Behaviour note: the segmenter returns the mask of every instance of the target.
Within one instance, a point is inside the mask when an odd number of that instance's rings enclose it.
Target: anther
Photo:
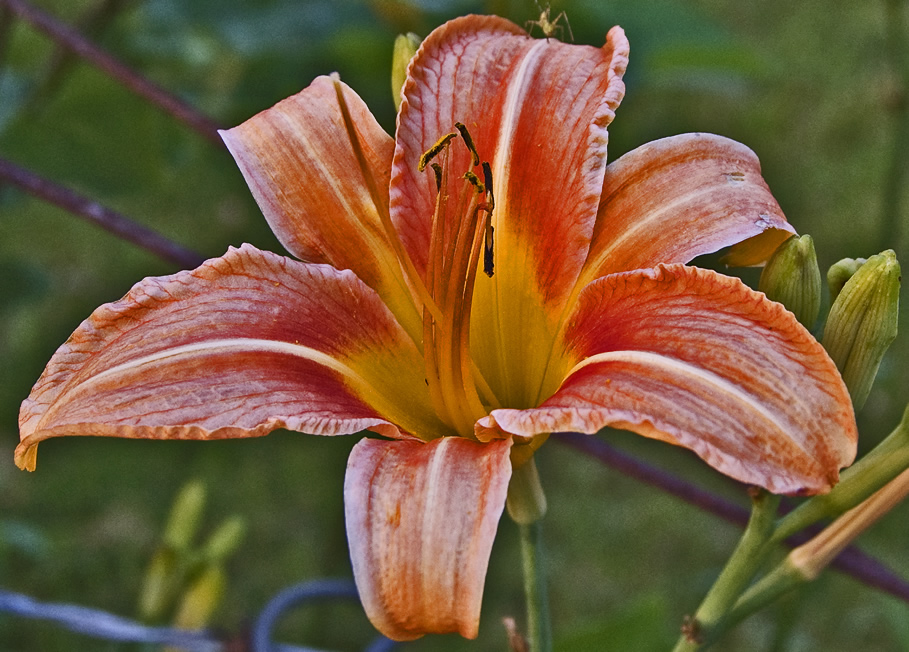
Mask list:
[[[484,184],[480,181],[476,174],[468,170],[462,177],[472,184],[475,188],[478,194],[481,194],[485,192],[485,188]]]
[[[491,214],[487,213],[484,244],[484,272],[488,277],[492,278],[494,271],[494,228],[491,223]]]
[[[494,273],[494,228],[492,224],[492,213],[494,209],[494,200],[491,168],[489,162],[483,161],[482,166],[486,191],[486,221],[484,239],[484,273],[491,278]]]
[[[465,143],[472,156],[472,162],[473,166],[479,165],[480,161],[479,156],[471,136],[465,125],[460,122],[456,122],[455,126]]]
[[[488,161],[484,161],[482,164],[484,179],[484,183],[486,190],[486,201],[488,214],[491,214],[494,208],[494,200],[492,178],[491,168]]]
[[[443,171],[442,166],[434,162],[430,165],[433,170],[435,177],[437,192],[441,192],[442,178]]]
[[[420,158],[418,165],[418,171],[423,172],[430,161],[442,151],[452,140],[459,135],[455,132],[451,132],[441,137],[434,145],[424,152]]]

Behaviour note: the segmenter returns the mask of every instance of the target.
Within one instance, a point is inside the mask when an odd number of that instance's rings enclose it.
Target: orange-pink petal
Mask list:
[[[299,93],[254,116],[239,126],[221,133],[271,228],[288,251],[304,261],[330,264],[339,269],[351,269],[363,281],[378,292],[399,318],[416,317],[400,266],[380,221],[378,211],[369,192],[343,119],[333,80],[323,76]],[[361,98],[345,84],[341,85],[368,168],[382,196],[382,210],[387,211],[387,197],[394,143],[377,122]]]
[[[493,215],[495,272],[491,280],[480,274],[475,287],[472,338],[475,359],[500,400],[511,405],[526,405],[538,392],[544,356],[532,357],[510,344],[511,334],[521,331],[544,348],[553,339],[561,312],[586,257],[602,187],[609,125],[625,90],[622,78],[627,64],[628,43],[620,27],[611,29],[602,48],[564,44],[554,39],[531,39],[515,25],[501,18],[471,16],[450,21],[427,37],[409,68],[398,125],[390,195],[391,215],[418,270],[424,273],[430,261],[429,247],[436,192],[433,171],[418,172],[419,157],[459,121],[468,128],[481,160],[490,162],[495,202]],[[445,162],[452,179],[474,169],[467,148],[456,139]]]
[[[431,411],[419,352],[374,292],[351,274],[323,265],[305,264],[244,245],[193,270],[140,282],[122,300],[99,307],[55,354],[20,410],[21,442],[15,453],[18,465],[34,468],[36,444],[47,438],[66,435],[97,435],[142,438],[208,439],[261,436],[279,427],[329,436],[373,429],[387,436],[406,437],[399,429],[431,438],[445,432]]]
[[[659,263],[687,263],[696,257],[764,234],[748,256],[739,256],[730,262],[740,265],[758,264],[765,261],[780,243],[794,233],[762,177],[758,159],[750,149],[736,141],[710,134],[694,133],[670,137],[648,143],[619,158],[607,167],[593,239],[581,282],[581,287],[591,280],[612,273],[652,267]]]
[[[347,533],[355,579],[367,615],[378,630],[394,640],[410,640],[427,633],[457,632],[470,639],[477,635],[484,582],[493,540],[504,506],[511,473],[510,439],[481,444],[459,437],[447,437],[430,442],[362,440],[351,451],[345,481],[345,505]]]
[[[585,289],[566,335],[567,366],[577,362],[556,393],[535,410],[495,410],[481,425],[520,435],[557,431],[595,432],[609,425],[690,448],[716,469],[739,480],[780,493],[814,493],[826,491],[837,481],[839,469],[854,460],[857,434],[850,397],[834,365],[818,342],[779,304],[771,302],[736,279],[692,267],[672,265],[603,277]]]

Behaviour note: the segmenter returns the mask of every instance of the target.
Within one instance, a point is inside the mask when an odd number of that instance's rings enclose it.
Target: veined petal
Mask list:
[[[98,435],[141,438],[204,439],[260,436],[280,427],[328,436],[370,429],[391,437],[407,437],[399,429],[429,437],[446,432],[431,412],[420,353],[375,294],[352,274],[326,266],[301,263],[245,245],[192,270],[167,277],[144,279],[119,301],[98,308],[56,353],[20,410],[21,442],[15,454],[18,465],[34,468],[36,443],[51,437],[66,435]]]
[[[526,355],[526,337],[519,341],[510,335],[519,331],[545,346],[552,337],[563,306],[586,257],[602,187],[607,143],[607,128],[624,93],[623,74],[627,64],[628,44],[620,28],[612,28],[602,48],[568,45],[553,39],[534,40],[513,24],[500,18],[470,16],[447,23],[427,38],[410,66],[399,121],[390,195],[392,216],[419,271],[426,270],[436,190],[431,172],[418,173],[418,158],[459,121],[468,126],[480,158],[491,163],[495,204],[493,215],[495,274],[491,280],[482,275],[476,282],[472,336],[477,352],[474,357],[501,400],[511,405],[528,404],[536,395],[545,360]],[[472,167],[467,150],[455,142],[446,165],[458,176]]]
[[[795,232],[786,220],[762,177],[758,159],[748,147],[729,139],[711,134],[694,133],[670,137],[648,143],[619,158],[607,167],[593,239],[579,289],[594,279],[613,273],[652,267],[659,263],[687,263],[695,257],[765,234],[751,244],[752,251],[746,256],[737,256],[729,262],[739,265],[763,263],[780,243]]]
[[[605,276],[584,290],[567,332],[566,366],[578,361],[557,392],[536,410],[496,410],[480,425],[519,435],[574,430],[591,433],[609,425],[690,448],[716,469],[739,480],[780,493],[816,493],[828,490],[837,480],[839,469],[854,460],[857,434],[849,395],[829,356],[788,311],[733,278],[680,264]]]
[[[469,639],[477,636],[483,587],[492,544],[504,506],[511,473],[510,439],[481,444],[459,437],[447,437],[430,442],[361,440],[350,454],[345,482],[346,527],[355,580],[368,617],[378,630],[394,640],[411,640],[427,633],[457,632]]]
[[[254,116],[239,126],[221,133],[271,228],[288,251],[306,262],[327,263],[339,269],[349,269],[376,291],[402,321],[417,317],[397,259],[384,231],[347,133],[333,81],[323,75],[299,93]],[[367,164],[380,192],[387,193],[395,141],[380,127],[358,94],[342,83],[343,91]]]

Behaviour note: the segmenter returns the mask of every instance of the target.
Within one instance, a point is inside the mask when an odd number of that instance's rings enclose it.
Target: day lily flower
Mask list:
[[[620,27],[610,30],[602,49],[534,38],[501,18],[470,16],[445,23],[425,40],[407,71],[395,140],[384,132],[356,93],[328,76],[222,135],[276,235],[298,261],[244,245],[191,271],[141,281],[122,300],[98,308],[57,352],[21,409],[17,464],[32,470],[39,441],[65,434],[170,439],[253,437],[283,428],[324,436],[370,431],[385,438],[363,438],[351,452],[344,488],[348,538],[355,577],[367,615],[384,634],[401,640],[449,630],[476,637],[486,566],[513,470],[526,463],[550,432],[620,428],[689,448],[726,475],[779,493],[826,492],[855,455],[856,431],[848,393],[825,351],[785,309],[731,277],[684,264],[699,255],[731,245],[730,264],[759,265],[793,232],[762,179],[756,155],[742,145],[718,136],[691,134],[652,142],[606,166],[607,128],[622,97],[629,45]]]

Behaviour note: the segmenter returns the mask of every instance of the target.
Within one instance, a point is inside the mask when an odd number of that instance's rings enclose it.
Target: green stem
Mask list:
[[[715,583],[697,610],[691,624],[678,640],[673,652],[691,652],[711,643],[720,631],[722,620],[731,609],[751,579],[771,548],[767,544],[772,534],[779,497],[760,490],[752,497],[752,513],[744,533],[732,555]]]
[[[540,520],[530,524],[519,524],[527,617],[528,639],[530,646],[530,652],[551,652],[552,646],[550,620],[546,585],[544,555]]]
[[[724,631],[738,624],[748,616],[772,603],[783,595],[810,580],[786,558],[774,569],[744,592],[727,616],[723,624]]]

